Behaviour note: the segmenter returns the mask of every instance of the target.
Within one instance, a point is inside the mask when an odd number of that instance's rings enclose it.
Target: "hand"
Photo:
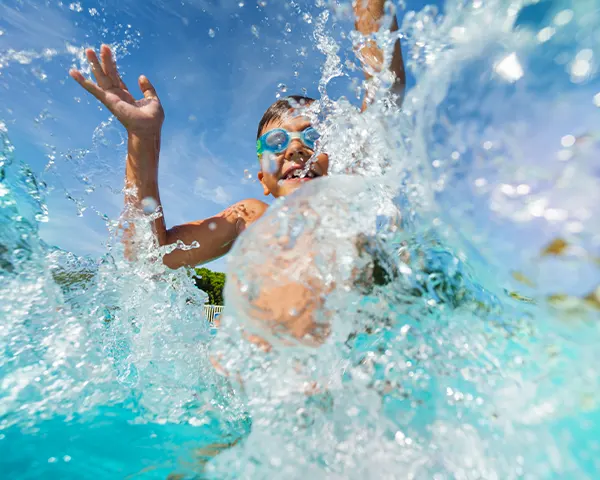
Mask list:
[[[70,70],[70,75],[84,88],[93,95],[113,113],[118,120],[122,123],[129,133],[141,136],[153,136],[159,134],[164,118],[164,112],[159,99],[153,86],[145,76],[140,76],[138,82],[144,98],[137,101],[131,94],[119,75],[110,47],[102,45],[100,55],[102,62],[100,63],[93,49],[86,49],[86,55],[97,83],[87,79],[78,70]]]

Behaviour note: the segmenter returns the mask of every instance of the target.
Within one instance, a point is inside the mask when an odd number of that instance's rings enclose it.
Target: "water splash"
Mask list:
[[[15,435],[14,428],[46,431],[51,420],[97,422],[104,408],[123,421],[109,432],[114,439],[130,425],[192,426],[192,433],[152,443],[152,451],[184,456],[204,441],[232,444],[208,464],[203,474],[216,478],[325,476],[347,478],[447,478],[596,478],[599,382],[593,366],[598,363],[598,228],[593,213],[598,203],[597,70],[598,1],[529,3],[494,0],[446,3],[443,14],[433,6],[405,14],[401,29],[415,83],[399,112],[383,88],[363,116],[345,98],[334,102],[330,91],[333,80],[352,74],[352,63],[342,62],[343,44],[330,26],[348,16],[349,5],[307,13],[292,5],[315,30],[315,46],[325,56],[317,103],[307,111],[322,134],[321,149],[331,154],[332,177],[313,181],[287,200],[278,203],[240,239],[231,255],[226,315],[214,340],[199,315],[204,298],[183,271],[165,271],[149,230],[150,216],[130,212],[106,222],[111,235],[103,257],[83,258],[45,245],[38,237],[38,224],[52,218],[44,199],[49,186],[13,160],[14,150],[2,125],[0,163],[0,224],[0,263],[1,435]],[[63,154],[85,192],[67,192],[82,209],[89,204],[86,196],[104,183],[105,163],[89,166],[87,149]],[[149,254],[133,264],[125,261],[119,236],[124,221],[133,222]],[[121,135],[109,123],[96,130],[95,148],[100,159],[123,148]],[[196,475],[204,469],[195,458],[185,468],[167,461],[168,469]],[[393,40],[383,31],[374,36],[388,56]],[[95,459],[92,447],[79,452],[83,458]],[[65,456],[52,454],[48,466]]]

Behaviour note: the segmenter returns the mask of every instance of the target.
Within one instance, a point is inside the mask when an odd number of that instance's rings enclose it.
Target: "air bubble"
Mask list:
[[[214,38],[216,34],[215,30],[211,28],[208,31],[208,33],[209,37]]]
[[[259,38],[259,29],[256,25],[252,25],[251,28],[251,32],[254,37]]]

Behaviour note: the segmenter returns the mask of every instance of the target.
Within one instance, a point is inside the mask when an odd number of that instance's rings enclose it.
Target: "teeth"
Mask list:
[[[311,170],[305,171],[301,169],[296,169],[288,174],[285,178],[314,178],[318,176],[315,172]]]

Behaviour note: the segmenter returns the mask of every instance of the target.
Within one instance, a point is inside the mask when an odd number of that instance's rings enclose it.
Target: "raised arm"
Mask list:
[[[354,0],[354,9],[356,20],[355,26],[356,30],[364,35],[370,35],[378,31],[381,27],[381,23],[384,17],[386,0]],[[392,92],[398,97],[400,103],[402,102],[406,83],[406,77],[403,59],[399,40],[397,40],[394,45],[393,55],[389,67],[394,76],[394,82],[391,88]],[[383,67],[383,53],[372,39],[358,52],[363,62],[371,69],[375,72],[380,72]],[[368,86],[363,103],[362,110],[365,110],[372,101],[376,90],[376,86],[372,84]],[[395,14],[390,29],[393,33],[398,30],[398,23]],[[368,81],[372,80],[372,75],[365,69],[365,76]]]
[[[87,79],[77,70],[71,70],[70,75],[84,88],[108,108],[124,126],[128,133],[128,149],[125,180],[126,191],[125,200],[126,205],[141,209],[144,198],[150,204],[161,205],[158,183],[158,172],[161,134],[161,130],[164,119],[164,112],[155,89],[145,76],[140,76],[138,82],[144,98],[137,100],[133,97],[120,77],[110,48],[103,44],[100,54],[100,61],[92,49],[85,51],[97,83]],[[177,249],[164,257],[164,263],[172,269],[187,265],[194,266],[214,259],[226,253],[241,231],[264,212],[266,204],[257,200],[247,200],[238,203],[211,218],[173,227],[167,231],[163,215],[154,220],[152,227],[159,245],[167,245],[182,241],[186,246],[198,241],[201,247],[188,250]],[[123,236],[128,258],[135,258],[136,250],[133,227],[131,223]]]

